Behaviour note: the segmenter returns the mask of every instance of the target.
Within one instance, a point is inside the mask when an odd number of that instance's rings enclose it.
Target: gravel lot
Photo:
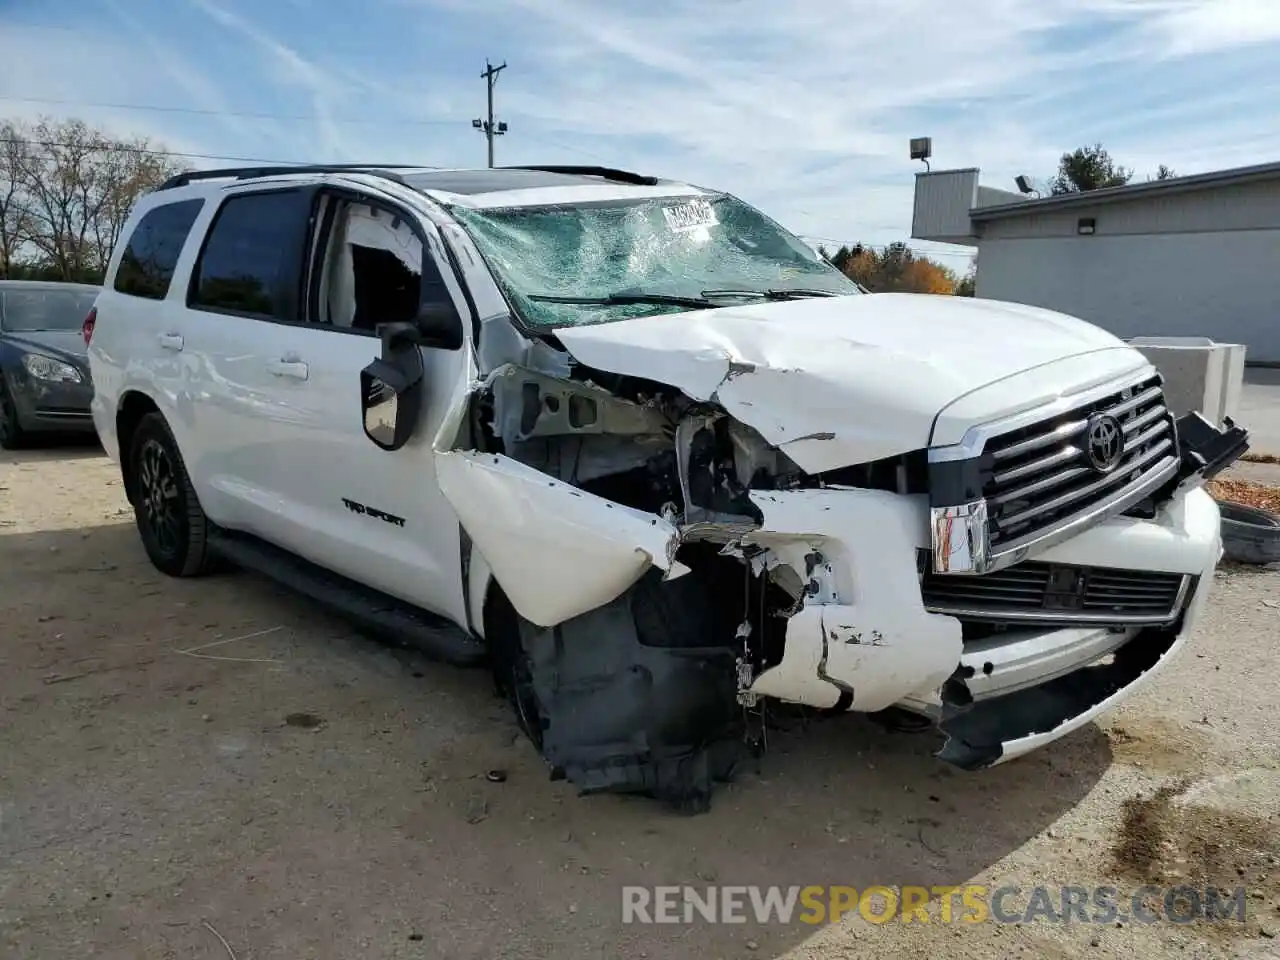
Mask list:
[[[763,764],[717,794],[711,814],[685,818],[646,800],[579,796],[564,782],[553,782],[481,672],[443,668],[374,644],[270,584],[242,573],[178,582],[155,573],[142,552],[114,470],[98,449],[50,448],[0,457],[0,918],[0,956],[28,958],[449,958],[918,957],[1280,957],[1280,749],[1276,710],[1280,671],[1280,571],[1220,571],[1209,622],[1171,671],[1118,714],[1036,755],[978,775],[958,773],[932,759],[932,734],[888,734],[855,716],[772,735]],[[623,884],[1010,884],[1138,887],[1148,877],[1251,888],[1246,923],[1190,924],[874,925],[854,916],[832,927],[735,925],[621,926]]]

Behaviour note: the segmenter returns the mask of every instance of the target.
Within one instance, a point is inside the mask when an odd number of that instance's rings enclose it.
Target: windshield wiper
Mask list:
[[[705,298],[731,297],[752,298],[757,298],[776,301],[818,297],[833,297],[841,295],[831,291],[815,289],[796,288],[794,289],[768,289],[764,290],[734,289],[713,289],[701,291],[701,295]]]
[[[620,293],[599,297],[565,296],[545,294],[528,294],[527,299],[538,302],[581,305],[607,305],[658,304],[702,308],[714,306],[711,300],[704,297],[680,296],[657,293]]]

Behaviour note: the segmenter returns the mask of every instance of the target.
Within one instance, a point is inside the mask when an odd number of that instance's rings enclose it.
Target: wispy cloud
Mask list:
[[[7,29],[0,34],[0,86],[73,99],[197,105],[224,115],[193,119],[137,112],[132,120],[214,153],[292,158],[409,160],[448,165],[483,163],[484,143],[469,125],[484,109],[483,58],[510,62],[497,87],[498,113],[511,127],[498,146],[500,162],[604,162],[693,180],[736,192],[806,235],[885,243],[908,235],[914,171],[905,151],[909,136],[932,135],[936,166],[978,165],[991,183],[1010,182],[1017,172],[1047,177],[1063,151],[1099,140],[1142,177],[1164,162],[1183,173],[1280,158],[1280,0],[865,0],[845,5],[823,0],[485,0],[369,0],[358,9],[335,0],[250,5],[247,0],[133,0],[109,22],[128,25],[125,39],[105,35],[86,0],[68,0],[74,56],[46,38],[13,53]],[[233,114],[280,114],[279,120],[255,120]]]
[[[315,124],[321,150],[332,157],[340,156],[347,146],[338,126],[334,121],[331,103],[333,98],[340,93],[341,87],[330,72],[319,67],[290,47],[240,16],[209,0],[188,0],[191,4],[223,27],[238,34],[251,42],[269,58],[275,69],[276,76],[282,84],[299,86],[309,94],[316,117]]]
[[[250,133],[251,126],[243,120],[231,114],[232,107],[217,83],[185,59],[174,54],[173,49],[114,0],[102,0],[103,5],[113,18],[145,47],[147,62],[155,62],[175,85],[186,94],[187,101],[208,112],[210,117],[235,137],[244,137]]]

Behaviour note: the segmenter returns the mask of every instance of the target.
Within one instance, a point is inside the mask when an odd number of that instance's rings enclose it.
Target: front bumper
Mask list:
[[[766,519],[762,530],[750,537],[782,561],[817,553],[823,562],[809,565],[808,599],[788,623],[782,661],[759,674],[750,688],[754,693],[818,707],[874,712],[896,705],[932,716],[950,739],[941,756],[964,767],[982,767],[1021,755],[1083,726],[1139,689],[1177,653],[1203,612],[1221,550],[1217,504],[1200,488],[1171,502],[1153,519],[1113,518],[1037,555],[1038,561],[1185,574],[1193,578],[1180,619],[1166,628],[1033,627],[966,644],[959,619],[924,609],[916,553],[931,544],[929,508],[925,499],[851,488],[752,495]]]
[[[10,378],[14,402],[17,409],[19,423],[22,428],[33,433],[53,433],[57,432],[94,433],[94,424],[90,410],[94,392],[92,383],[87,378],[81,383],[56,382],[40,380],[25,374]]]

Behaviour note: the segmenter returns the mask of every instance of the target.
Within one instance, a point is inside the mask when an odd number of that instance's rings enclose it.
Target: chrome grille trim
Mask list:
[[[1106,488],[1123,477],[1143,468],[1172,446],[1172,439],[1163,439],[1127,464],[1128,469],[1105,475],[1084,487],[1060,496],[1038,507],[1026,509],[1004,521],[1011,525],[1042,512],[1058,509]],[[1025,492],[1034,488],[1046,489],[1093,473],[1087,468],[1072,468],[1029,485],[987,499],[998,504],[1030,494]],[[1163,421],[1139,441],[1148,442],[1168,429],[1168,423]]]
[[[1176,474],[1179,464],[1175,422],[1163,399],[1162,377],[1149,366],[1138,375],[1132,374],[1005,420],[971,429],[960,445],[929,450],[930,463],[967,462],[974,478],[966,487],[981,498],[962,505],[931,507],[935,572],[960,575],[1001,570],[1026,558],[1031,549],[1049,547],[1128,510],[1163,486]],[[1089,432],[1096,418],[1114,418],[1124,443],[1112,468],[1090,463]],[[955,529],[962,517],[969,529]]]
[[[994,471],[983,492],[989,506],[989,543],[998,552],[1004,544],[1034,539],[1040,530],[1070,519],[1069,514],[1091,506],[1136,483],[1144,489],[1149,474],[1167,460],[1176,465],[1173,421],[1165,404],[1158,374],[1136,384],[1117,388],[1113,392],[1065,414],[1071,418],[1066,424],[1048,423],[1048,430],[1038,430],[1035,424],[1016,431],[1009,443],[1000,434],[988,440],[987,451],[995,464],[1010,464],[1007,468]],[[1125,442],[1116,468],[1102,474],[1090,465],[1086,452],[1089,440],[1085,434],[1092,417],[1112,417],[1119,425]],[[1029,438],[1018,435],[1034,431]]]

